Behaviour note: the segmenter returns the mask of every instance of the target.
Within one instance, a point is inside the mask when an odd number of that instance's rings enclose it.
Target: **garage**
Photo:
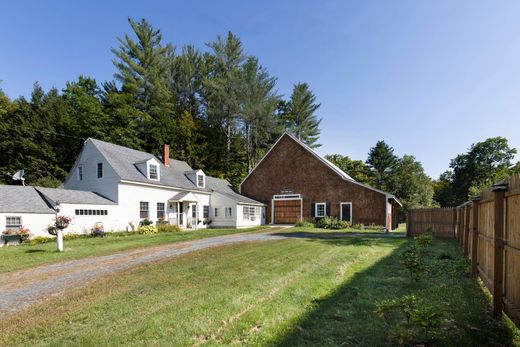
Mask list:
[[[273,198],[273,218],[274,224],[293,224],[301,220],[302,210],[302,200],[300,195],[274,195]]]

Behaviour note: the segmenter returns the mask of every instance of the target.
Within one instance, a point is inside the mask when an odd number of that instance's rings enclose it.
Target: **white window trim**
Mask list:
[[[196,177],[196,181],[197,187],[204,188],[205,186],[205,175],[203,174],[197,174]],[[199,185],[199,177],[202,177],[202,185]]]
[[[83,166],[81,165],[80,164],[77,168],[77,179],[78,181],[82,181],[83,179],[83,174],[84,174],[83,170]]]
[[[340,220],[343,220],[342,211],[342,205],[350,205],[350,218],[349,223],[353,224],[352,223],[353,211],[352,206],[352,202],[340,202]]]
[[[158,165],[154,163],[148,163],[148,178],[149,180],[158,181],[160,180],[160,174],[159,165]],[[151,178],[151,167],[154,166],[156,167],[157,177],[158,178]]]
[[[22,216],[10,215],[5,217],[5,227],[7,230],[8,226],[15,226],[15,224],[8,224],[8,219],[11,218],[18,218],[20,221],[19,225],[17,225],[18,229],[8,229],[11,230],[19,230],[23,225],[23,218]]]
[[[325,217],[327,215],[326,206],[327,208],[327,203],[325,202],[319,202],[315,203],[315,217],[320,218]],[[323,211],[323,215],[318,215],[318,206],[322,206],[322,204],[324,208]]]

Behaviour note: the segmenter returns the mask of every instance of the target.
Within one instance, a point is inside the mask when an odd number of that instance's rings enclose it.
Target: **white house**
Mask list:
[[[5,193],[10,195],[8,203],[0,204],[0,214],[19,215],[38,211],[41,219],[45,219],[43,215],[50,216],[45,223],[36,222],[29,216],[23,216],[23,225],[33,231],[44,229],[56,212],[56,205],[60,208],[59,214],[73,217],[73,221],[66,232],[82,233],[88,231],[96,224],[103,224],[106,231],[136,229],[140,222],[146,219],[154,223],[163,220],[187,229],[194,229],[212,227],[223,227],[240,228],[260,225],[264,217],[264,204],[238,194],[226,180],[206,176],[202,170],[194,170],[185,162],[169,158],[169,146],[163,145],[163,157],[157,157],[152,154],[93,139],[87,139],[82,150],[64,183],[62,189],[3,186]],[[9,193],[8,189],[21,189],[25,191],[34,191],[31,196],[36,200],[39,195],[43,201],[36,211],[33,207],[21,208],[24,202],[18,195]],[[7,227],[0,224],[0,230]]]

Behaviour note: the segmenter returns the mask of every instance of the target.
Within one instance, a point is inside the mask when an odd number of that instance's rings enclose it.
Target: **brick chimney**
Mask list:
[[[163,144],[162,155],[162,161],[164,165],[169,167],[170,165],[170,146],[167,144]]]

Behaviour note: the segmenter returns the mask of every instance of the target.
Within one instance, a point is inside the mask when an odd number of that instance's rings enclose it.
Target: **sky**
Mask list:
[[[307,81],[321,105],[317,113],[322,118],[319,154],[343,154],[355,159],[365,160],[369,149],[380,139],[393,147],[397,155],[411,154],[421,161],[427,174],[435,178],[449,167],[450,159],[467,151],[471,144],[496,136],[506,136],[513,147],[520,148],[520,4],[516,1],[276,1],[230,1],[50,1],[3,2],[0,12],[0,30],[2,37],[0,52],[0,88],[10,97],[29,96],[34,82],[38,81],[45,90],[53,86],[59,89],[82,74],[95,78],[98,82],[112,80],[115,70],[110,49],[118,46],[117,38],[129,32],[128,18],[145,18],[162,31],[164,40],[179,48],[188,43],[205,50],[205,44],[230,31],[240,37],[248,53],[258,57],[261,63],[277,80],[278,92],[288,97],[295,83]]]

